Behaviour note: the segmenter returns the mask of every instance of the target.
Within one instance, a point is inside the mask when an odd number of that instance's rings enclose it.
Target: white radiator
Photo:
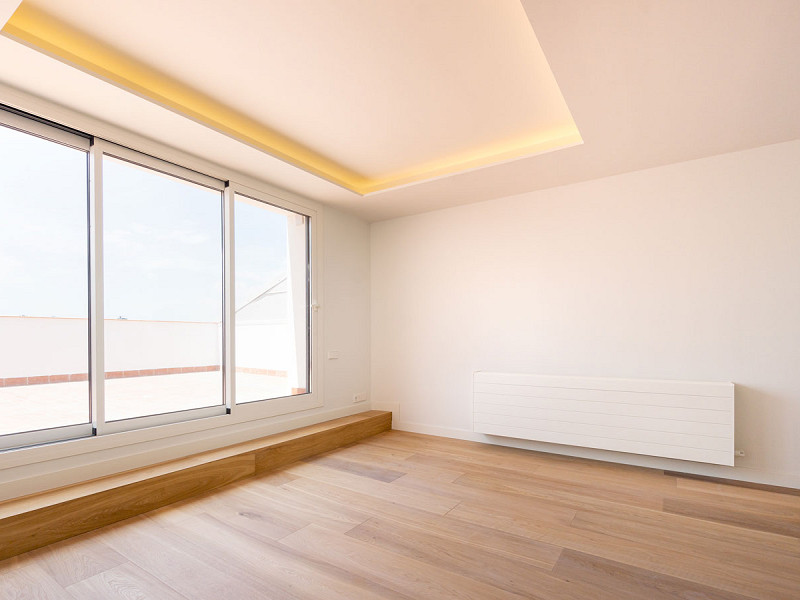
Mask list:
[[[487,372],[475,372],[473,399],[474,431],[485,434],[725,465],[734,465],[734,384],[729,383],[575,377]]]

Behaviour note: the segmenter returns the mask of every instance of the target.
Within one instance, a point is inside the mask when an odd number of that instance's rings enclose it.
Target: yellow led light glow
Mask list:
[[[403,171],[372,178],[364,176],[203,94],[91,37],[24,1],[2,29],[2,34],[19,42],[224,134],[360,195],[368,194],[554,150],[583,143],[576,127],[489,147],[477,148],[467,153],[448,157]]]

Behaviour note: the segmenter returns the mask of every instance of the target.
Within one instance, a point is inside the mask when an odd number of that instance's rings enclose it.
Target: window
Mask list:
[[[103,228],[105,400],[105,419],[109,421],[223,405],[222,354],[223,277],[222,212],[222,192],[109,156],[103,155]]]
[[[239,194],[235,195],[235,257],[236,395],[238,403],[309,393],[308,239],[308,217]]]
[[[170,427],[200,421],[206,423],[173,431],[195,431],[322,406],[320,395],[314,393],[312,371],[314,350],[311,303],[311,239],[314,213],[245,186],[215,178],[96,138],[0,109],[0,436],[0,449],[162,426]]]
[[[89,391],[88,335],[87,158],[88,140],[27,121],[13,114],[0,114],[0,278],[0,446],[34,443],[89,433],[91,421]],[[36,134],[13,128],[23,124]]]

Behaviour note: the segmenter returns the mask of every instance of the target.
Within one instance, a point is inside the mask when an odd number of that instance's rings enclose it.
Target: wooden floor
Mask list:
[[[591,600],[730,599],[757,598],[775,600],[800,598],[800,497],[670,476],[654,471],[392,431],[261,476],[0,563],[0,598],[209,600],[286,599],[469,599],[522,598]]]

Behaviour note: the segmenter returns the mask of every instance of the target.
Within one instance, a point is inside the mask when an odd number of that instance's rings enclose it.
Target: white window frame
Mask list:
[[[29,117],[19,115],[2,108],[0,108],[0,124],[13,129],[74,148],[84,151],[89,152],[91,143],[91,137],[70,132],[64,129],[38,121]]]
[[[253,401],[240,404],[235,404],[235,372],[231,373],[229,379],[231,406],[232,414],[248,419],[259,419],[282,415],[299,410],[307,410],[323,406],[322,396],[319,392],[319,333],[320,329],[318,316],[319,264],[318,252],[314,249],[319,247],[319,231],[317,211],[296,205],[281,198],[232,181],[226,190],[227,200],[228,222],[233,223],[235,196],[237,194],[289,211],[306,216],[309,220],[308,237],[310,276],[308,300],[310,333],[309,340],[309,393]],[[225,261],[230,270],[230,289],[226,289],[226,305],[229,309],[228,318],[229,327],[225,335],[226,355],[229,359],[228,364],[235,365],[235,312],[233,283],[235,279],[234,232],[229,238],[230,246],[225,249],[229,252],[229,260]]]
[[[182,456],[273,433],[286,418],[305,419],[303,412],[324,407],[321,371],[322,318],[318,310],[322,300],[323,262],[321,258],[323,214],[317,203],[281,190],[252,177],[164,145],[47,101],[14,90],[12,98],[22,99],[14,108],[38,113],[45,119],[102,135],[112,141],[95,136],[91,145],[88,139],[26,117],[0,110],[0,117],[8,116],[11,127],[89,151],[90,313],[90,381],[94,423],[58,436],[52,429],[16,435],[28,436],[15,447],[0,446],[0,473],[54,460],[78,463],[82,455],[101,455],[112,450],[117,458],[123,457],[131,466],[160,461],[137,458],[172,448],[173,454]],[[166,415],[177,415],[178,419],[139,418],[135,427],[112,427],[116,422],[104,424],[98,409],[102,407],[103,377],[92,377],[91,373],[103,373],[103,318],[102,291],[102,244],[102,157],[104,153],[195,182],[228,182],[223,192],[224,294],[224,320],[229,324],[224,335],[223,368],[225,406],[214,414],[188,419],[185,411]],[[308,217],[311,277],[308,301],[311,332],[309,342],[310,393],[258,401],[236,406],[234,361],[233,292],[234,273],[233,238],[233,196],[235,192]],[[88,429],[100,426],[93,436]],[[0,83],[0,91],[7,89]]]
[[[228,412],[225,395],[226,387],[223,380],[221,403],[214,406],[159,413],[112,421],[105,421],[105,374],[104,313],[102,302],[104,297],[103,268],[103,199],[102,164],[104,156],[119,159],[146,169],[181,179],[219,192],[222,203],[225,182],[107,141],[95,138],[90,151],[90,177],[92,249],[90,273],[93,303],[91,314],[93,336],[90,344],[92,361],[90,373],[97,373],[96,377],[90,375],[92,386],[92,404],[93,426],[97,436],[136,429],[161,426],[174,423],[223,415]],[[225,356],[223,355],[222,374],[225,378]],[[222,233],[228,231],[223,217]],[[224,320],[225,308],[223,303],[223,332],[226,328]],[[221,205],[221,215],[226,215]],[[225,257],[223,252],[223,274]]]
[[[90,156],[91,139],[5,110],[0,110],[0,126],[4,126],[26,134],[30,134],[48,141],[70,147],[85,152]],[[86,423],[54,427],[4,435],[0,437],[0,451],[12,448],[32,446],[65,440],[82,438],[93,435],[93,424],[87,419]],[[87,411],[90,410],[91,397],[90,384],[87,382]],[[91,292],[86,300],[91,304]],[[86,334],[90,336],[91,326]],[[91,360],[88,365],[91,369]]]

